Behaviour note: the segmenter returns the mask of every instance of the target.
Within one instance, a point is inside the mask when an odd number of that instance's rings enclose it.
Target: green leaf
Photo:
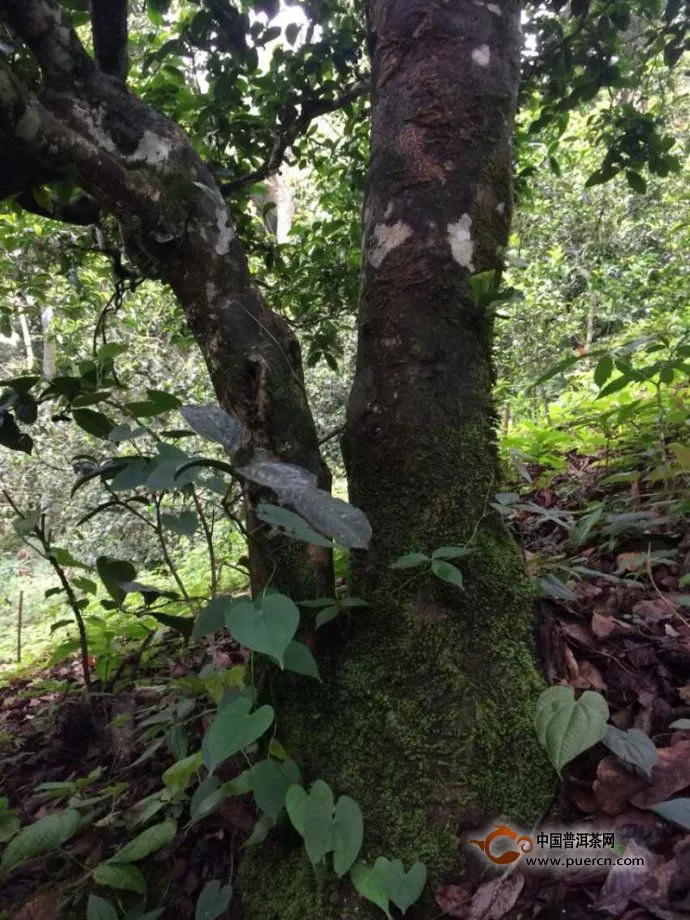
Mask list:
[[[277,660],[282,668],[284,664],[284,655],[298,628],[300,618],[299,609],[285,594],[264,594],[255,604],[246,599],[235,602],[226,614],[225,620],[228,629],[236,641],[247,648],[269,655]]]
[[[465,546],[442,546],[433,551],[431,558],[434,560],[439,559],[444,560],[461,558],[470,555],[472,552],[472,548]]]
[[[279,528],[286,536],[309,543],[330,548],[334,545],[333,541],[321,535],[311,528],[302,517],[282,507],[260,502],[257,508],[256,514],[258,519],[271,526]]]
[[[182,793],[186,788],[194,775],[203,763],[203,752],[199,751],[178,761],[164,771],[162,775],[163,784],[175,795]]]
[[[213,722],[206,733],[203,741],[204,761],[211,772],[229,757],[247,747],[263,735],[273,722],[274,716],[274,709],[266,704],[251,713],[252,701],[246,697],[241,697],[219,710]]]
[[[380,908],[389,920],[393,920],[389,911],[388,876],[388,860],[384,857],[379,857],[371,869],[360,862],[351,868],[350,877],[355,888],[361,896],[370,901]]]
[[[321,681],[319,669],[310,649],[302,643],[297,641],[291,641],[285,651],[283,663],[283,669],[290,671]]]
[[[150,400],[158,405],[166,411],[178,408],[183,404],[180,399],[174,395],[157,389],[147,389],[147,394]]]
[[[337,606],[331,606],[323,609],[318,613],[315,619],[315,628],[317,629],[336,618],[340,612],[340,608]]]
[[[230,595],[216,597],[201,611],[196,620],[191,634],[193,639],[198,639],[214,633],[223,628],[225,624],[225,618],[233,603],[233,599]]]
[[[98,865],[93,871],[93,878],[96,883],[102,886],[131,891],[144,895],[147,889],[145,877],[139,868],[130,864],[113,864],[105,862]]]
[[[613,373],[614,365],[613,357],[610,354],[606,354],[601,357],[594,371],[594,382],[600,390]]]
[[[333,867],[338,877],[342,877],[352,866],[360,852],[363,840],[363,818],[358,803],[348,796],[341,796],[338,801],[335,812],[334,821],[334,846]],[[307,836],[309,831],[307,822]]]
[[[117,911],[110,902],[94,894],[90,894],[87,903],[87,920],[118,920],[118,915]]]
[[[268,815],[264,813],[255,824],[250,836],[243,845],[243,849],[258,845],[264,841],[270,831],[275,825],[274,820]]]
[[[304,837],[304,828],[306,815],[306,811],[309,800],[309,796],[303,787],[299,785],[293,785],[287,792],[285,798],[285,806],[291,821],[293,825],[300,835]]]
[[[427,563],[430,561],[430,557],[420,552],[412,552],[399,557],[399,558],[389,566],[394,569],[403,569],[414,568]]]
[[[16,815],[10,812],[2,811],[0,814],[0,843],[6,843],[19,832],[21,825],[20,821]]]
[[[686,718],[681,718],[671,723],[670,728],[681,729],[690,729],[690,719]]]
[[[107,439],[110,433],[114,427],[114,423],[103,414],[94,410],[88,409],[74,409],[72,413],[74,420],[79,426],[88,433],[100,439]]]
[[[7,410],[0,409],[0,445],[11,449],[31,454],[33,447],[33,441],[30,436],[21,431],[11,414]]]
[[[653,741],[643,732],[635,728],[624,731],[614,726],[609,725],[602,740],[605,745],[617,756],[626,763],[631,764],[639,768],[646,776],[650,777],[652,769],[657,761],[658,753]]]
[[[221,882],[217,880],[212,880],[206,884],[197,901],[195,912],[195,920],[215,920],[228,909],[232,895],[232,888],[230,884],[221,887]]]
[[[148,828],[123,847],[106,862],[111,863],[127,863],[136,862],[169,845],[174,838],[177,831],[177,823],[173,820],[167,820]]]
[[[233,455],[241,443],[242,430],[239,422],[232,416],[217,405],[196,406],[188,405],[182,407],[179,411],[191,429],[206,439],[221,444],[228,454]]]
[[[647,184],[644,178],[638,173],[627,169],[625,176],[629,186],[634,191],[639,194],[645,194],[647,190]]]
[[[292,786],[299,783],[300,776],[298,768],[294,761],[289,760],[282,763],[272,758],[268,758],[255,764],[251,769],[251,783],[255,800],[258,807],[275,821],[284,807],[287,791]]]
[[[0,864],[0,872],[6,872],[28,859],[58,849],[75,834],[81,822],[81,817],[77,809],[69,809],[44,817],[22,829],[10,842],[4,852]]]
[[[608,706],[601,694],[586,690],[576,702],[572,688],[568,686],[549,687],[541,694],[537,703],[535,722],[536,729],[539,740],[559,774],[563,766],[603,739],[609,714]]]
[[[434,559],[431,564],[431,570],[437,577],[454,585],[462,589],[463,587],[463,577],[461,571],[455,566],[445,560]]]
[[[127,593],[121,586],[121,582],[132,582],[136,576],[136,569],[131,562],[106,556],[99,556],[96,561],[97,571],[106,590],[119,606],[124,600]]]
[[[675,824],[686,830],[690,830],[690,798],[678,798],[654,805],[648,807],[665,820]]]
[[[408,908],[418,900],[426,883],[427,875],[426,865],[418,861],[405,874],[402,862],[397,858],[389,863],[387,877],[387,891],[394,904],[405,914]]]
[[[195,513],[191,511],[183,511],[176,514],[165,512],[161,515],[161,521],[164,527],[179,535],[190,537],[194,535],[199,526],[199,521]]]
[[[150,460],[143,458],[138,458],[134,459],[126,458],[125,464],[117,473],[114,477],[111,483],[111,489],[116,492],[121,491],[129,491],[142,486],[146,484],[150,473],[151,465]]]

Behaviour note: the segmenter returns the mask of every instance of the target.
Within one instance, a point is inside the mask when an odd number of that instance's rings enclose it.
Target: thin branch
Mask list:
[[[72,26],[70,19],[56,0],[2,0],[0,7],[0,16],[27,45],[33,53],[44,75],[54,85],[59,81],[71,81],[94,72],[95,65],[85,50]]]
[[[123,83],[126,81],[128,66],[127,45],[128,39],[128,0],[90,0],[92,30],[96,60],[101,71],[111,75]]]
[[[268,157],[260,168],[220,186],[221,193],[227,196],[240,189],[264,180],[277,173],[281,166],[288,150],[293,144],[306,130],[313,120],[323,115],[337,111],[369,91],[369,80],[361,80],[333,99],[303,99],[297,101],[297,105],[301,105],[301,112],[295,119],[283,127],[282,131],[274,136],[274,142]]]

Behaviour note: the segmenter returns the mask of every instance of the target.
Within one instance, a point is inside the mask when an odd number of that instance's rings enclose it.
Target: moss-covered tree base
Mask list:
[[[305,768],[305,779],[325,778],[337,795],[347,794],[358,800],[365,818],[365,861],[381,855],[402,859],[406,866],[419,859],[429,867],[429,899],[435,886],[450,878],[457,880],[468,868],[464,835],[497,818],[528,825],[539,815],[552,785],[552,772],[538,746],[533,729],[533,709],[542,684],[530,654],[533,598],[516,546],[509,539],[484,532],[464,564],[465,590],[443,584],[425,571],[387,570],[376,594],[381,600],[370,608],[359,608],[338,670],[322,689],[294,682],[279,705],[287,715],[278,725],[280,739]],[[327,885],[321,893],[296,835],[287,828],[279,840],[265,845],[245,862],[241,874],[242,899],[248,920],[334,920],[370,916],[362,901],[352,898],[349,880],[338,889]],[[396,592],[412,577],[416,579],[413,597],[407,584],[397,605]],[[422,904],[415,916],[427,917]],[[439,910],[429,904],[429,917]]]

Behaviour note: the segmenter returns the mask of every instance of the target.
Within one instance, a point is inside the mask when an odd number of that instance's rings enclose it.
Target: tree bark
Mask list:
[[[512,194],[511,142],[519,76],[521,10],[513,2],[429,4],[426,0],[370,0],[370,44],[373,54],[373,100],[370,167],[364,212],[364,285],[360,311],[357,365],[343,443],[352,503],[366,511],[374,530],[371,550],[354,558],[349,593],[369,601],[369,608],[355,608],[344,635],[332,629],[331,653],[342,652],[321,696],[291,698],[293,713],[281,719],[281,739],[296,753],[310,752],[306,768],[360,803],[365,818],[365,859],[401,858],[407,868],[417,859],[428,865],[430,886],[408,916],[428,920],[439,915],[432,891],[437,884],[484,871],[468,861],[460,835],[496,818],[522,823],[537,819],[553,781],[533,729],[533,708],[542,684],[532,657],[533,594],[519,552],[491,503],[500,486],[492,393],[492,309],[474,302],[469,277],[500,268],[509,228]],[[271,860],[265,853],[244,868],[246,916],[252,920],[337,920],[380,917],[380,910],[353,897],[349,881],[318,895],[303,857],[286,864],[282,851]],[[464,577],[463,590],[436,577],[428,568],[397,570],[390,566],[402,554],[465,545],[471,553],[456,562]]]
[[[329,489],[331,476],[320,455],[316,430],[305,394],[299,344],[286,321],[267,306],[253,282],[243,248],[236,237],[230,214],[210,171],[199,158],[183,130],[132,95],[117,78],[102,72],[86,53],[68,19],[54,0],[1,0],[0,15],[32,50],[46,81],[39,98],[26,90],[9,69],[0,65],[0,129],[26,161],[53,174],[76,173],[81,186],[103,211],[116,216],[127,251],[145,273],[169,284],[177,296],[206,363],[220,405],[236,416],[244,428],[246,456],[261,448],[272,456],[299,464],[317,475],[319,487]],[[251,488],[247,493],[252,584],[255,591],[270,583],[299,597],[314,592],[314,586],[330,594],[331,563],[327,553],[312,554],[301,544],[274,536],[256,520],[252,510],[259,492]]]

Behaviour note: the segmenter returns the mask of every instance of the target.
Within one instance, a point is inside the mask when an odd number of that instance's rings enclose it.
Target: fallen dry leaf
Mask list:
[[[653,873],[654,857],[648,850],[631,840],[626,847],[624,857],[641,858],[645,860],[644,866],[634,866],[614,865],[609,872],[596,905],[597,910],[605,912],[617,917],[621,915],[635,892],[644,887]]]
[[[456,918],[465,918],[471,902],[471,894],[473,886],[469,884],[463,885],[447,885],[439,887],[435,893],[435,899],[438,906],[445,916]]]
[[[637,777],[628,769],[613,755],[608,755],[601,760],[597,769],[597,777],[593,786],[595,798],[600,809],[607,815],[616,815],[625,812],[634,794],[644,787],[643,781]]]
[[[467,920],[501,920],[514,905],[525,883],[525,877],[517,873],[500,876],[488,882],[484,883],[478,888],[473,897]]]
[[[646,808],[664,801],[672,795],[685,789],[690,783],[690,740],[676,744],[672,747],[657,748],[658,760],[652,770],[651,779],[651,785],[636,792],[630,799],[631,803],[637,808]]]

